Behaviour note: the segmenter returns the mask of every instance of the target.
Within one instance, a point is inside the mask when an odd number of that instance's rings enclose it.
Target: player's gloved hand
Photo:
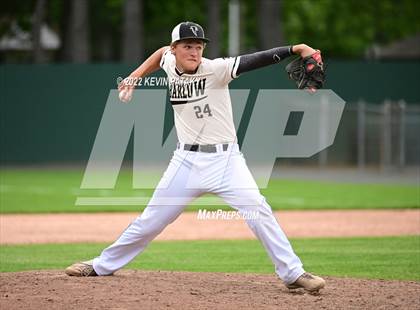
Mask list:
[[[135,87],[131,81],[129,77],[127,77],[123,81],[122,80],[118,86],[119,94],[119,98],[122,102],[126,103],[130,101],[132,98],[133,92]]]
[[[288,74],[289,78],[295,81],[298,88],[301,89],[306,89],[313,92],[323,87],[325,82],[325,72],[320,50],[316,50],[315,52],[308,56],[304,57],[299,57],[295,59],[287,65],[285,69]]]

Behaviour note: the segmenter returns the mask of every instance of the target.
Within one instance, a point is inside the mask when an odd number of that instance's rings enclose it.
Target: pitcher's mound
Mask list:
[[[289,292],[274,275],[210,273],[144,271],[124,270],[113,276],[81,278],[66,276],[63,271],[46,271],[7,273],[0,274],[0,309],[7,309],[242,309],[375,309],[420,309],[420,283],[411,281],[370,280],[326,277],[327,285],[319,296]]]

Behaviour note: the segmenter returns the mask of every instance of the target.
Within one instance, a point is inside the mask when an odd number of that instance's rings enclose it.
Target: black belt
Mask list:
[[[215,145],[210,144],[208,145],[188,144],[184,144],[182,148],[186,151],[198,152],[211,153],[216,153],[217,151],[217,146]],[[223,151],[226,151],[228,148],[229,144],[223,144]],[[180,145],[178,145],[178,150],[180,147]]]

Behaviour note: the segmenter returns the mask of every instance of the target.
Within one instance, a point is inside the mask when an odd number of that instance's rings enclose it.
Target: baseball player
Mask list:
[[[145,250],[147,246],[166,226],[174,221],[191,201],[206,193],[216,194],[232,207],[241,213],[258,211],[258,219],[247,219],[247,224],[265,248],[275,267],[275,272],[289,289],[302,288],[311,293],[315,293],[325,286],[325,281],[321,278],[305,271],[300,260],[293,250],[286,236],[273,215],[271,208],[260,192],[246,164],[238,145],[233,120],[228,84],[243,73],[278,62],[296,53],[303,59],[312,61],[312,67],[322,64],[319,52],[304,44],[275,48],[241,56],[211,60],[201,57],[208,41],[201,26],[192,22],[182,22],[173,29],[171,44],[156,51],[131,74],[129,78],[140,78],[162,68],[168,76],[170,101],[174,110],[174,121],[179,142],[172,158],[150,201],[144,211],[122,234],[118,239],[97,257],[90,261],[76,263],[67,268],[65,272],[71,276],[99,276],[110,275],[123,267]],[[132,97],[134,86],[124,82],[119,85],[120,101],[128,102]],[[309,89],[315,88],[305,82]]]

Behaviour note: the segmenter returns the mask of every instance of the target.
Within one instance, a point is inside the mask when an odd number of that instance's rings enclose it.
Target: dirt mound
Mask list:
[[[76,278],[67,276],[61,271],[48,271],[5,273],[0,274],[0,309],[150,309],[295,309],[420,309],[419,295],[420,291],[420,283],[409,281],[394,281],[339,278],[326,277],[327,286],[319,296],[297,293],[290,293],[274,275],[209,273],[142,271],[124,270],[111,277]]]

